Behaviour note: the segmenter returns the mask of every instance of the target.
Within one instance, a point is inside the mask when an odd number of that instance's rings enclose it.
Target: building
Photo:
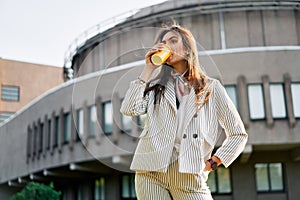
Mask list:
[[[25,106],[34,99],[43,93],[52,88],[64,82],[62,74],[63,69],[58,67],[45,65],[36,64],[5,59],[0,58],[0,78],[1,88],[0,111],[0,123],[4,121]]]
[[[87,31],[73,43],[67,53],[64,70],[66,78],[74,78],[46,93],[0,127],[0,199],[6,199],[25,185],[27,181],[33,180],[48,183],[52,181],[57,189],[62,191],[62,199],[136,199],[134,189],[133,175],[128,169],[139,135],[143,121],[143,117],[129,119],[120,114],[119,109],[130,81],[136,79],[144,64],[144,55],[148,48],[152,46],[158,30],[162,23],[171,17],[181,25],[191,30],[199,44],[199,53],[200,61],[210,76],[221,80],[238,109],[247,129],[250,138],[242,155],[227,169],[221,167],[209,176],[209,184],[216,200],[242,199],[247,200],[260,199],[269,200],[299,200],[300,192],[298,188],[300,181],[300,128],[299,124],[300,112],[300,1],[242,1],[212,0],[208,1],[184,0],[174,0],[132,12],[107,22],[102,23]]]

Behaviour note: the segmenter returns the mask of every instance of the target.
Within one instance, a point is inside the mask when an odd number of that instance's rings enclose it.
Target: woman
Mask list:
[[[205,75],[199,64],[195,40],[190,31],[177,25],[173,25],[164,29],[158,38],[158,43],[145,55],[146,65],[137,80],[131,82],[120,110],[124,115],[135,116],[146,114],[146,121],[130,168],[136,172],[135,182],[137,197],[142,200],[193,199],[201,199],[205,200],[212,199],[209,189],[206,184],[209,172],[217,168],[222,163],[226,168],[233,162],[244,149],[247,139],[247,134],[237,111],[220,82]],[[150,78],[158,67],[151,62],[151,56],[164,48],[164,44],[168,45],[173,53],[162,67],[159,73],[152,81]],[[212,156],[212,152],[220,134],[219,125],[225,130],[226,139]]]

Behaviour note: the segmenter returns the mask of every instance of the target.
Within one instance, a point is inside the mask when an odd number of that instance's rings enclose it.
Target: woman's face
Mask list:
[[[186,63],[185,54],[186,50],[183,44],[182,38],[181,38],[180,34],[176,32],[171,31],[167,33],[166,33],[162,39],[162,43],[164,43],[168,45],[171,49],[172,50],[172,54],[167,61],[167,64],[172,66],[174,67],[180,63]]]

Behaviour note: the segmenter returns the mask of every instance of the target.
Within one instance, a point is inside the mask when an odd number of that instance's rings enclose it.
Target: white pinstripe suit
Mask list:
[[[210,158],[213,149],[221,132],[219,128],[221,124],[224,129],[226,134],[226,138],[221,147],[216,151],[215,155],[220,158],[224,166],[227,167],[232,163],[243,150],[247,140],[247,136],[244,126],[234,105],[228,96],[224,88],[218,80],[213,79],[209,79],[209,83],[212,88],[212,93],[209,99],[199,111],[196,116],[195,92],[192,87],[188,97],[180,104],[185,103],[183,131],[179,154],[179,172],[196,174],[204,170],[206,160]],[[147,117],[146,124],[142,133],[130,168],[135,171],[151,171],[166,172],[170,163],[170,159],[173,151],[177,125],[176,114],[177,110],[176,105],[176,100],[174,88],[174,82],[170,79],[167,84],[164,94],[164,98],[162,98],[159,106],[154,109],[153,100],[154,102],[154,91],[150,91],[144,98],[143,94],[146,84],[141,84],[136,81],[132,81],[126,95],[121,107],[121,112],[125,115],[134,116],[147,113]]]

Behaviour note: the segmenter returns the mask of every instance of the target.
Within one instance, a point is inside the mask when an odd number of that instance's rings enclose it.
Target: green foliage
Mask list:
[[[60,198],[61,192],[55,191],[54,188],[52,181],[49,185],[45,185],[40,183],[33,182],[29,182],[23,190],[16,194],[11,197],[10,200],[59,200]]]

